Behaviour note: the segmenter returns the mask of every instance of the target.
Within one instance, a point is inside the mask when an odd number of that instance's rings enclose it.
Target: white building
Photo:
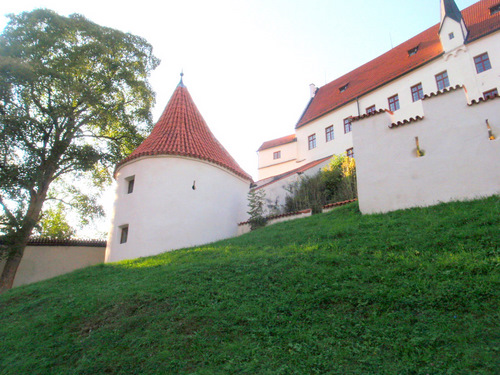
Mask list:
[[[352,138],[352,118],[387,110],[392,112],[392,121],[396,122],[418,116],[423,116],[421,100],[425,95],[458,85],[466,87],[469,102],[497,95],[500,82],[500,0],[482,0],[460,12],[454,0],[441,0],[441,21],[437,24],[373,60],[319,88],[311,86],[311,99],[295,127],[295,134],[266,142],[258,149],[259,161],[259,179],[257,186],[264,188],[269,201],[283,203],[286,192],[271,181],[280,181],[281,185],[293,180],[293,170],[299,170],[304,173],[304,166],[314,165],[314,174],[318,168],[317,162],[334,154],[346,153],[355,156],[357,147]]]
[[[106,262],[115,261],[153,255],[166,251],[208,243],[237,235],[238,223],[247,220],[247,195],[252,179],[235,161],[213,135],[195,105],[182,79],[149,137],[128,157],[118,164],[115,171],[117,186],[106,252]]]

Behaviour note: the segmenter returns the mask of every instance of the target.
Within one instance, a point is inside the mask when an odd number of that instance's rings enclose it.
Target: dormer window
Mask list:
[[[490,8],[490,15],[494,15],[495,14],[500,13],[500,3]]]
[[[414,55],[418,52],[419,46],[417,46],[413,48],[409,50],[408,51],[408,56],[412,56]]]
[[[349,84],[348,82],[347,84],[344,84],[346,85],[340,87],[339,90],[340,93],[343,93],[347,88]]]

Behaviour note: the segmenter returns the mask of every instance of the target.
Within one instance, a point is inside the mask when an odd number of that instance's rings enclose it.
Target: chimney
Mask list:
[[[316,85],[312,83],[308,86],[310,86],[310,94],[311,98],[314,98],[317,90],[318,90],[316,86],[314,86]]]

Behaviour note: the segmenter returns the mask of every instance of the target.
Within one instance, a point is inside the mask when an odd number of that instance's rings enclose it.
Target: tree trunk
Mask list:
[[[23,226],[21,228],[7,236],[7,241],[8,253],[6,262],[0,278],[0,294],[12,288],[18,268],[21,262],[28,241],[35,226],[39,219],[44,201],[45,201],[49,184],[46,183],[38,194],[33,194],[32,198],[25,217]]]
[[[10,250],[3,270],[0,279],[0,294],[12,288],[15,277],[19,266],[21,262],[26,244],[19,243],[18,245],[14,244]]]

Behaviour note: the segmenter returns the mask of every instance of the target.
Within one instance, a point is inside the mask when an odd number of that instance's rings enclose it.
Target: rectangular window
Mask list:
[[[448,34],[450,40],[454,39],[454,33],[452,32]]]
[[[346,150],[346,156],[350,158],[354,158],[354,153],[353,148],[350,148]]]
[[[447,71],[443,71],[445,72],[440,73],[435,76],[437,87],[438,90],[442,90],[449,86],[450,86],[450,84],[448,76]]]
[[[281,151],[277,151],[273,153],[273,158],[274,160],[282,158],[281,157]]]
[[[490,99],[495,97],[498,96],[498,91],[495,87],[495,89],[491,90],[488,91],[483,93],[484,100],[485,99]]]
[[[352,131],[352,120],[349,116],[349,118],[345,118],[343,122],[344,122],[344,133],[346,134]]]
[[[131,194],[133,192],[134,188],[135,176],[132,176],[125,178],[127,191],[127,194]]]
[[[308,137],[308,149],[310,150],[316,148],[316,134],[313,134]]]
[[[388,98],[389,110],[393,112],[399,109],[400,109],[399,100],[399,98],[397,94],[393,96]]]
[[[367,108],[366,109],[366,114],[372,114],[376,112],[376,107],[377,106],[373,105]]]
[[[325,129],[325,133],[326,141],[327,142],[334,140],[334,126],[332,125]]]
[[[124,225],[119,227],[121,232],[120,233],[120,244],[126,243],[128,239],[128,225]]]
[[[413,102],[423,99],[423,91],[422,84],[420,83],[416,85],[412,87],[411,86],[411,90],[412,98]]]
[[[480,73],[485,71],[491,69],[491,65],[488,54],[486,53],[481,54],[481,55],[474,57],[474,61],[477,73]]]

